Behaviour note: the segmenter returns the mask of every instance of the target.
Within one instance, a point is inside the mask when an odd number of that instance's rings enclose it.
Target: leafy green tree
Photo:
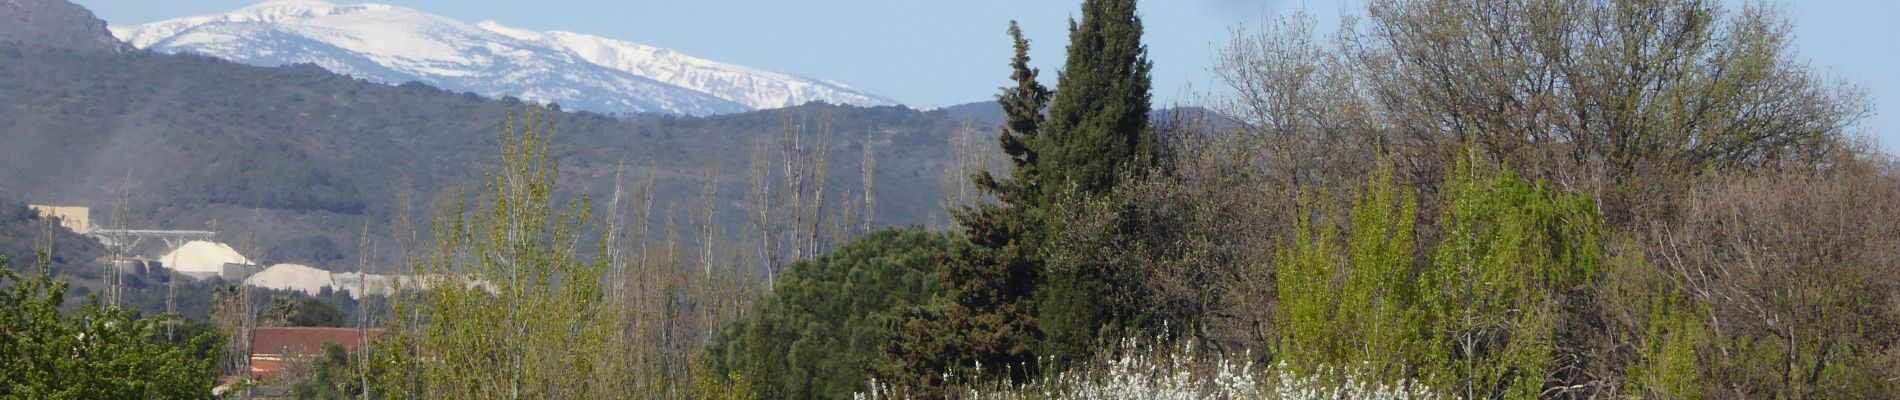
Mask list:
[[[952,246],[953,236],[913,228],[898,230],[881,230],[840,247],[822,258],[794,263],[775,284],[771,294],[754,305],[751,315],[726,327],[707,349],[710,376],[748,379],[740,385],[757,389],[762,398],[843,398],[865,390],[866,369],[891,362],[879,346],[892,335],[878,320],[883,314],[894,308],[922,303],[939,293],[938,257]]]
[[[1084,0],[1080,22],[1071,21],[1068,53],[1043,131],[1040,187],[1043,205],[1072,196],[1107,196],[1126,173],[1144,171],[1154,162],[1155,133],[1147,118],[1151,110],[1150,62],[1141,39],[1143,28],[1134,0]],[[1051,268],[1044,275],[1045,281],[1035,294],[1038,329],[1045,334],[1039,350],[1045,355],[1061,358],[1085,355],[1103,327],[1111,327],[1124,316],[1116,316],[1100,300],[1109,289],[1102,278],[1110,272],[1083,268]]]
[[[136,310],[101,306],[96,296],[88,296],[87,303],[73,313],[61,314],[60,307],[69,284],[46,275],[47,261],[43,257],[37,265],[43,272],[27,279],[7,268],[7,258],[0,256],[0,305],[0,358],[6,362],[0,370],[0,399],[206,398],[216,383],[212,368],[216,355],[204,350],[216,348],[220,338],[214,333],[199,334],[189,346],[175,346],[166,339],[163,325],[176,318],[175,314],[142,319]]]

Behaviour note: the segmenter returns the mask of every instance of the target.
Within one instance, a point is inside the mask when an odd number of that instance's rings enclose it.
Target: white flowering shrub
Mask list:
[[[1363,377],[1345,368],[1320,368],[1318,374],[1302,375],[1283,365],[1260,369],[1246,357],[1196,357],[1191,343],[1175,351],[1156,351],[1142,348],[1134,340],[1123,340],[1118,355],[1104,362],[1062,373],[1047,375],[1025,384],[1013,385],[1004,383],[966,384],[959,394],[964,398],[976,400],[1089,399],[1169,399],[1384,400],[1431,399],[1440,398],[1420,383],[1410,380],[1389,383]],[[882,386],[873,379],[870,391],[854,394],[856,400],[904,399],[901,389]]]

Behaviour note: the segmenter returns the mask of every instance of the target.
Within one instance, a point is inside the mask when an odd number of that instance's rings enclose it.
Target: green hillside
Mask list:
[[[19,198],[93,206],[95,221],[109,221],[111,205],[124,196],[128,227],[219,230],[227,242],[249,241],[251,248],[299,250],[263,255],[273,261],[314,261],[353,266],[362,225],[368,221],[373,236],[388,237],[407,197],[421,220],[432,198],[454,184],[473,184],[497,146],[499,115],[520,102],[445,92],[419,83],[391,86],[354,80],[308,65],[261,69],[203,57],[81,51],[0,44],[0,137],[1,192]],[[745,220],[740,212],[754,143],[782,138],[788,118],[803,127],[803,144],[812,147],[827,116],[835,133],[828,183],[834,200],[860,191],[859,167],[865,139],[872,141],[878,162],[875,182],[878,225],[920,224],[940,212],[938,177],[960,119],[943,112],[922,112],[900,107],[865,108],[811,104],[794,108],[701,118],[558,113],[555,155],[564,169],[564,186],[569,193],[593,193],[605,203],[618,181],[628,187],[650,175],[656,179],[656,214],[674,203],[682,214],[702,192],[709,169],[719,166],[720,225],[733,230]],[[309,260],[295,243],[327,243],[343,259]]]

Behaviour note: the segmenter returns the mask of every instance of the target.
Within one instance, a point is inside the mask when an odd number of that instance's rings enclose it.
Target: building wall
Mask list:
[[[37,212],[43,218],[58,217],[61,221],[61,225],[77,233],[85,233],[90,230],[90,211],[88,207],[43,205],[29,205],[30,208]]]
[[[219,274],[222,279],[232,282],[240,282],[253,275],[262,269],[260,266],[247,264],[233,263],[224,263]]]

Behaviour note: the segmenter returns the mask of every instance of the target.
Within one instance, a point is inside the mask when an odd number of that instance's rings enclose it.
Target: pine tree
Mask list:
[[[1040,183],[1042,204],[1052,204],[1063,199],[1105,196],[1129,173],[1143,171],[1154,162],[1154,132],[1147,121],[1151,106],[1150,62],[1141,41],[1142,23],[1136,13],[1136,0],[1086,0],[1080,22],[1071,21],[1066,67],[1060,74],[1043,136]],[[1103,331],[1115,329],[1117,319],[1100,300],[1108,290],[1103,279],[1105,271],[1059,268],[1046,271],[1035,299],[1038,309],[1038,326],[1047,338],[1038,350],[1059,359],[1082,355]]]
[[[1042,113],[1053,92],[1036,81],[1039,70],[1029,67],[1029,44],[1013,20],[1009,30],[1015,46],[1011,78],[1017,85],[1003,88],[998,100],[1008,117],[999,134],[999,145],[1012,163],[1010,177],[997,177],[986,171],[973,172],[971,178],[979,189],[998,201],[965,206],[953,212],[969,241],[955,247],[939,261],[944,294],[929,304],[897,309],[885,324],[894,335],[883,347],[895,364],[879,368],[880,380],[927,396],[943,386],[942,372],[984,365],[991,371],[1012,370],[1019,379],[1033,371],[1036,358],[1029,348],[1037,340],[1032,300],[1042,263],[1037,256],[1044,204],[1040,184],[1042,173],[1038,165],[1043,145],[1041,135]]]
[[[999,145],[1011,162],[1011,176],[1002,179],[982,170],[971,176],[976,186],[996,201],[955,210],[969,242],[947,253],[940,264],[945,294],[930,304],[896,310],[886,326],[897,335],[884,346],[896,364],[878,371],[884,381],[926,396],[943,384],[941,372],[984,365],[991,371],[1008,370],[1019,380],[1039,370],[1037,354],[1061,356],[1080,355],[1099,327],[1111,318],[1097,299],[1105,291],[1100,280],[1079,271],[1048,271],[1041,255],[1045,238],[1051,229],[1047,217],[1058,201],[1076,196],[1108,195],[1127,172],[1146,169],[1153,161],[1154,134],[1147,121],[1150,104],[1149,62],[1140,39],[1142,29],[1133,0],[1086,0],[1081,23],[1072,22],[1066,70],[1059,79],[1060,94],[1037,83],[1038,70],[1029,67],[1028,44],[1013,21],[1010,30],[1015,46],[1011,78],[1017,85],[1005,88],[997,101],[1009,118],[999,135]]]
[[[1013,166],[1009,178],[997,178],[987,171],[974,172],[972,178],[979,189],[998,200],[999,204],[984,203],[959,210],[955,216],[964,229],[970,244],[958,247],[943,263],[945,291],[959,309],[970,318],[976,331],[969,333],[966,344],[973,360],[996,366],[1021,364],[1035,361],[1028,348],[1035,338],[1032,296],[1038,282],[1042,263],[1038,256],[1045,205],[1037,196],[1042,173],[1037,164],[1044,145],[1041,137],[1042,111],[1052,92],[1036,81],[1039,71],[1028,66],[1029,44],[1013,21],[1009,31],[1014,41],[1016,54],[1012,61],[1012,80],[1018,85],[1005,89],[998,101],[1007,113],[1007,124],[999,134],[999,144]]]

